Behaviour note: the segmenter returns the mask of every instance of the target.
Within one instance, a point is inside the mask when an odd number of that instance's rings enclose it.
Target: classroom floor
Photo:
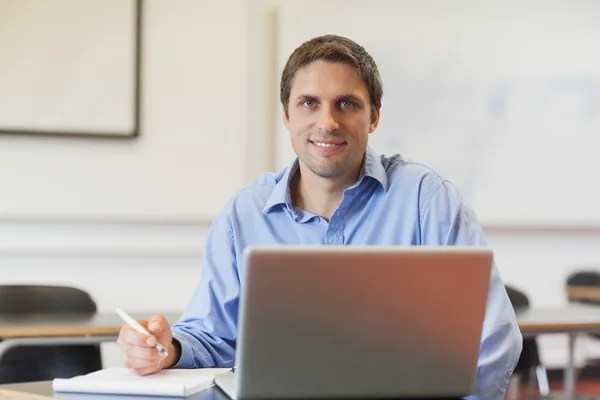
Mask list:
[[[580,376],[577,381],[576,390],[581,400],[600,400],[600,374],[595,372],[584,376]],[[560,395],[563,389],[563,382],[561,378],[555,376],[553,377],[549,377],[549,384],[551,392],[550,399],[561,399]],[[521,391],[521,395],[520,399],[533,399],[540,393],[527,393],[526,383],[524,383]]]

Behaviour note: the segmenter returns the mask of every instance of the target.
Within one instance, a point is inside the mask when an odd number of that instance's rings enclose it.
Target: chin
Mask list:
[[[347,166],[343,165],[313,165],[311,168],[309,165],[309,168],[314,174],[323,178],[336,178],[345,175],[348,171]]]

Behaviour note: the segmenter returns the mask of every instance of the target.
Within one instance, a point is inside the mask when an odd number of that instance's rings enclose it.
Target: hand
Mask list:
[[[153,374],[164,368],[168,368],[174,364],[176,359],[175,349],[172,345],[172,336],[170,325],[164,316],[157,314],[152,317],[149,321],[137,321],[150,332],[150,336],[136,331],[128,325],[124,325],[120,331],[117,343],[121,349],[124,359],[124,366],[128,368],[134,373],[138,375],[146,375]],[[159,353],[155,346],[158,342],[167,350],[167,354]]]

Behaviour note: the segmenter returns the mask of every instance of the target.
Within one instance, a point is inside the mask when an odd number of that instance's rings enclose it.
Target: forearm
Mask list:
[[[230,224],[229,211],[225,210],[216,218],[209,231],[203,254],[201,279],[179,320],[171,328],[174,350],[165,364],[172,368],[201,368],[228,367],[233,365],[235,354],[235,342],[237,338],[237,305],[239,301],[240,283],[237,268],[236,255],[232,240],[233,234]]]
[[[172,346],[169,347],[170,354],[165,361],[165,368],[209,368],[232,367],[234,363],[235,353],[235,341],[226,339],[227,334],[217,335],[204,331],[198,326],[195,325],[191,326],[186,324],[185,326],[177,325],[173,326],[173,339]]]
[[[479,357],[478,368],[477,390],[476,395],[491,399],[503,399],[509,382],[509,379],[518,361],[522,348],[522,336],[518,326],[514,312],[507,295],[497,267],[493,266],[486,311],[486,318],[483,325],[482,340]]]

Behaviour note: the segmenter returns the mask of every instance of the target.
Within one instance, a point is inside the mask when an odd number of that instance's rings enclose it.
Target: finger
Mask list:
[[[131,357],[127,356],[124,360],[124,366],[130,369],[130,370],[139,372],[143,371],[158,370],[160,367],[161,363],[157,361],[152,361],[147,359]]]
[[[155,335],[158,335],[170,328],[170,326],[166,318],[161,314],[157,314],[152,317],[148,323],[148,328],[149,332]]]
[[[146,334],[140,333],[136,331],[132,328],[125,324],[121,329],[117,342],[120,346],[129,346],[150,347],[154,347],[156,344],[156,339],[153,337]]]
[[[124,364],[128,369],[138,375],[145,375],[156,372],[162,369],[163,362],[159,361],[149,361],[145,359],[136,358],[132,357],[125,357]]]
[[[130,346],[125,349],[124,353],[129,357],[143,359],[151,360],[160,361],[167,357],[166,354],[160,353],[156,348],[142,347],[134,346]]]

